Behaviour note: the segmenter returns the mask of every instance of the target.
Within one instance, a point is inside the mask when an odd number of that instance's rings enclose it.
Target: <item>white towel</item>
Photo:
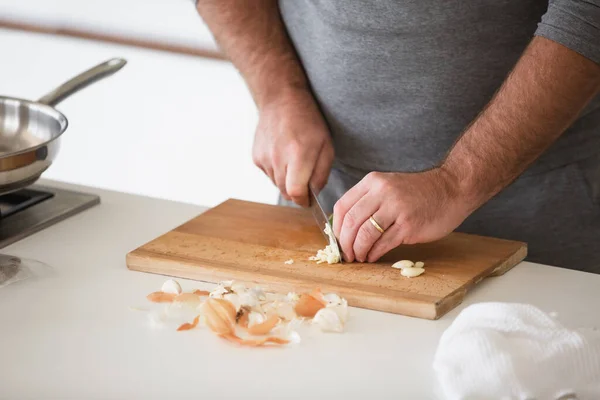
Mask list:
[[[570,398],[600,400],[600,331],[593,329],[569,329],[560,324],[557,320],[532,305],[511,303],[492,303],[474,304],[464,309],[442,335],[434,358],[433,367],[445,399],[452,400],[458,399],[547,400]]]

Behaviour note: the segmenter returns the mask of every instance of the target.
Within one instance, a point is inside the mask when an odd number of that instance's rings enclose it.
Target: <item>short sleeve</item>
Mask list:
[[[547,12],[543,15],[534,35],[544,37],[563,45],[595,62],[600,64],[600,0],[550,0]]]

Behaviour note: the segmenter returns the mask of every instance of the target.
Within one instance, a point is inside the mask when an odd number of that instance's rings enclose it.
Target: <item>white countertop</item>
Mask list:
[[[279,398],[310,399],[325,398],[436,399],[431,362],[440,336],[460,310],[470,303],[486,301],[526,302],[556,313],[562,322],[578,327],[600,326],[600,276],[523,262],[502,277],[488,279],[466,297],[465,303],[439,320],[432,321],[352,308],[345,333],[307,336],[296,347],[268,349],[239,348],[222,341],[205,329],[184,332],[150,328],[143,313],[129,310],[129,306],[145,305],[145,295],[159,289],[166,277],[127,270],[125,263],[125,253],[200,213],[202,207],[88,188],[82,189],[101,195],[101,204],[4,249],[0,252],[43,262],[53,267],[53,275],[20,282],[0,289],[0,399],[51,398],[93,399]],[[185,290],[195,288],[211,289],[213,285],[181,280]],[[82,188],[53,182],[58,186],[78,189]]]

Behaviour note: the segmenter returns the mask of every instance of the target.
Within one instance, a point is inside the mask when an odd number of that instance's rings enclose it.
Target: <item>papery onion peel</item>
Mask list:
[[[192,323],[185,323],[180,326],[177,330],[177,331],[181,331],[188,330],[195,328],[198,324],[200,316],[196,316],[193,321]]]
[[[221,335],[224,334],[232,334],[234,331],[234,326],[236,318],[236,313],[235,306],[227,300],[215,298],[208,298],[201,306],[201,312],[206,316],[206,325],[214,332]]]
[[[200,302],[200,298],[197,294],[191,293],[183,293],[181,294],[176,296],[173,300],[173,302],[190,303],[194,304]]]
[[[261,323],[249,326],[247,330],[249,334],[256,335],[265,335],[269,333],[276,326],[280,319],[277,315],[272,315],[267,319]]]
[[[257,339],[244,339],[234,334],[222,334],[221,337],[227,340],[241,345],[255,347],[262,346],[268,343],[279,344],[279,345],[288,344],[289,340],[277,337],[269,337]]]
[[[322,292],[318,289],[316,289],[310,293],[305,293],[300,296],[300,298],[296,304],[294,309],[297,315],[302,317],[313,318],[318,311],[326,306],[326,302],[323,298]]]
[[[148,300],[153,302],[162,303],[168,303],[172,302],[177,295],[172,293],[167,293],[160,291],[156,292],[154,292],[149,294],[147,297]]]

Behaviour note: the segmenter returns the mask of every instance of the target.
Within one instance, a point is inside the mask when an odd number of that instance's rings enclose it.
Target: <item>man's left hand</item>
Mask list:
[[[425,172],[415,173],[388,173],[372,172],[351,189],[334,205],[334,232],[338,240],[345,261],[374,262],[390,250],[402,244],[410,244],[434,241],[447,235],[460,225],[468,215],[472,212],[460,194],[458,181],[444,169],[434,169]],[[370,220],[371,215],[385,233],[381,233]]]

